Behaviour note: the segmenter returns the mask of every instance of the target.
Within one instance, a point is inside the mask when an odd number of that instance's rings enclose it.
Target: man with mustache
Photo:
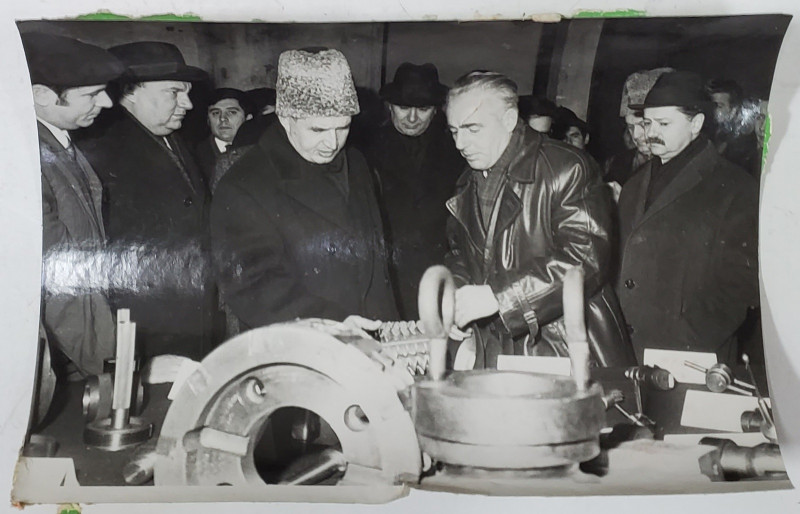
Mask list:
[[[418,288],[421,277],[428,267],[442,263],[447,249],[446,222],[449,216],[444,203],[453,193],[456,181],[464,165],[464,161],[456,149],[446,127],[444,117],[440,111],[447,89],[439,80],[437,67],[430,63],[419,65],[405,62],[398,67],[393,80],[382,87],[380,93],[388,108],[390,116],[376,131],[368,149],[368,158],[380,177],[384,222],[391,253],[389,267],[402,319],[418,319],[417,304]]]
[[[641,104],[659,76],[666,72],[674,70],[667,68],[658,68],[656,69],[635,72],[628,76],[623,87],[622,96],[619,113],[625,124],[624,136],[631,142],[626,150],[613,156],[606,161],[604,168],[604,181],[609,182],[615,182],[621,186],[631,177],[640,166],[649,160],[652,156],[643,125],[642,112],[631,109],[629,104]]]
[[[630,105],[631,109],[643,111],[645,132],[653,157],[624,185],[619,199],[621,262],[617,291],[631,338],[640,361],[646,348],[715,352],[721,362],[734,363],[737,355],[736,332],[744,320],[749,307],[758,306],[757,235],[758,185],[746,172],[720,156],[712,143],[701,131],[713,109],[700,77],[692,73],[676,71],[660,76],[641,104]]]
[[[64,367],[68,379],[102,372],[104,359],[113,357],[115,345],[113,317],[107,299],[100,291],[92,291],[83,283],[78,285],[87,291],[69,291],[52,271],[70,263],[76,252],[101,250],[106,242],[101,208],[102,187],[95,171],[72,140],[71,132],[91,126],[102,109],[111,107],[112,103],[106,91],[107,82],[122,74],[124,67],[114,56],[101,48],[66,37],[40,33],[29,33],[21,35],[29,66],[39,140],[42,188],[44,271],[43,275],[42,320],[49,340],[68,361]]]
[[[119,108],[112,111],[113,119],[99,121],[100,134],[85,141],[87,157],[97,171],[106,190],[106,212],[107,235],[121,262],[112,281],[116,290],[115,307],[131,309],[131,319],[137,323],[137,345],[146,356],[170,353],[199,359],[209,350],[214,339],[217,303],[215,290],[208,267],[207,185],[187,145],[178,132],[188,111],[194,107],[189,97],[192,83],[206,79],[206,72],[186,64],[180,50],[172,44],[153,41],[141,41],[112,47],[108,50],[125,64],[126,72],[117,82]]]

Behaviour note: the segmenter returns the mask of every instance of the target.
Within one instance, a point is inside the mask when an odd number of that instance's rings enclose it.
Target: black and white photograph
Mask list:
[[[774,366],[765,347],[779,344],[763,286],[761,202],[769,162],[781,116],[770,99],[791,14],[652,16],[603,15],[470,21],[216,22],[197,20],[17,19],[36,127],[41,195],[29,208],[41,212],[41,286],[38,337],[23,343],[37,348],[30,413],[10,495],[15,503],[226,501],[388,502],[410,490],[494,496],[575,496],[730,493],[792,489],[782,449]]]

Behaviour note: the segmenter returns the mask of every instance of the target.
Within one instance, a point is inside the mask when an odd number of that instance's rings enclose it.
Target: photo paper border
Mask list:
[[[170,2],[74,1],[61,6],[42,0],[2,6],[0,62],[7,63],[7,82],[0,90],[6,123],[0,145],[8,157],[5,170],[0,175],[0,219],[15,221],[0,227],[4,250],[0,256],[5,290],[0,305],[6,342],[2,380],[4,422],[2,426],[2,476],[9,489],[14,463],[26,430],[30,404],[38,322],[41,248],[41,212],[32,206],[40,206],[39,175],[30,171],[39,169],[36,133],[26,65],[14,21],[18,19],[68,18],[105,9],[115,13],[137,16],[168,11],[199,16],[204,21],[317,21],[321,22],[430,19],[435,11],[435,19],[526,18],[533,12],[553,12],[555,3],[448,1],[435,6],[420,0],[377,2],[369,5],[353,0],[332,5],[320,0],[292,3],[248,1],[231,5],[210,1],[174,0]],[[800,111],[797,66],[800,37],[793,21],[789,26],[777,64],[770,101],[772,133],[765,172],[762,178],[760,234],[762,313],[766,355],[773,398],[778,406],[777,419],[782,451],[791,477],[797,480],[800,463],[800,429],[800,406],[794,392],[800,390],[800,347],[792,341],[800,331],[800,318],[791,307],[800,304],[800,274],[793,270],[800,243],[800,216],[796,209],[800,178],[795,169],[800,159],[800,122],[790,123]],[[410,498],[384,506],[386,512],[394,508],[459,508],[466,512],[494,508],[527,510],[534,508],[581,512],[598,509],[646,509],[650,512],[673,512],[684,507],[711,508],[733,512],[752,512],[755,507],[783,513],[798,505],[795,491],[704,496],[662,497],[487,499],[414,491]],[[640,0],[624,2],[627,9],[650,16],[715,15],[773,13],[800,14],[800,6],[790,1],[765,0],[755,4],[743,1],[703,4],[685,1],[662,4]],[[614,0],[597,0],[593,2],[580,1],[558,6],[561,14],[573,15],[582,9],[601,12],[620,8]],[[171,506],[189,512],[197,512],[197,506]],[[309,508],[302,505],[280,505],[288,510]],[[337,512],[351,512],[355,508],[341,505]],[[143,504],[119,508],[146,509]],[[216,506],[241,510],[239,506]],[[252,512],[265,506],[254,505]]]

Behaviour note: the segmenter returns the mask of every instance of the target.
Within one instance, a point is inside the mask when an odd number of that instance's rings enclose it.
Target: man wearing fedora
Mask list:
[[[455,320],[458,327],[473,327],[476,350],[475,368],[494,368],[501,354],[567,356],[561,285],[566,271],[579,265],[585,271],[586,329],[594,361],[600,366],[626,366],[635,362],[609,278],[611,254],[611,204],[595,161],[570,145],[548,138],[526,125],[518,116],[517,85],[500,73],[476,71],[459,78],[449,92],[446,107],[447,121],[456,145],[470,167],[459,179],[455,195],[446,204],[452,216],[448,228],[450,247],[446,262],[456,279]]]
[[[102,186],[94,170],[81,151],[72,141],[71,132],[90,126],[103,109],[111,107],[112,103],[106,91],[106,83],[122,74],[124,67],[114,56],[101,48],[66,37],[40,33],[28,33],[21,36],[29,65],[37,124],[41,166],[43,221],[43,277],[42,320],[49,339],[68,360],[67,371],[75,377],[102,373],[104,359],[113,357],[115,346],[114,320],[108,301],[98,284],[67,284],[56,271],[66,265],[71,265],[81,252],[102,252],[105,245],[105,232],[101,209]],[[95,274],[103,271],[92,269]]]
[[[193,106],[188,96],[193,82],[202,80],[207,76],[202,70],[187,65],[179,49],[170,43],[143,41],[114,46],[108,50],[125,64],[126,72],[118,81],[119,107],[101,133],[86,141],[87,157],[98,172],[106,190],[107,234],[124,265],[119,267],[115,278],[117,307],[131,309],[131,319],[137,323],[137,345],[146,357],[168,353],[200,358],[209,351],[214,340],[217,301],[211,273],[208,267],[207,185],[188,147],[178,133],[186,114]]]
[[[390,117],[378,129],[368,148],[369,161],[379,175],[383,213],[388,243],[391,249],[390,270],[402,319],[418,319],[417,304],[418,286],[423,273],[430,266],[442,263],[447,247],[445,229],[448,216],[445,203],[454,191],[455,183],[465,164],[448,133],[444,117],[440,111],[448,88],[440,83],[436,67],[429,63],[418,65],[406,62],[399,66],[392,81],[381,88],[380,95],[388,106]]]
[[[214,257],[223,299],[244,329],[297,318],[318,317],[342,321],[352,315],[385,320],[397,317],[388,276],[380,216],[372,176],[362,153],[345,146],[352,118],[360,109],[347,59],[335,49],[283,51],[278,61],[276,114],[279,122],[270,125],[252,148],[236,162],[217,185],[211,211],[211,232]]]
[[[659,76],[668,71],[674,71],[670,68],[658,68],[651,70],[645,70],[632,73],[626,79],[623,88],[619,114],[625,124],[625,137],[630,141],[630,145],[623,151],[610,157],[604,164],[604,181],[609,182],[615,182],[621,186],[628,180],[639,167],[650,159],[652,155],[643,124],[642,112],[630,108],[631,104],[641,104]]]
[[[751,176],[719,155],[711,142],[701,131],[712,108],[701,78],[692,72],[676,71],[660,75],[642,104],[629,106],[643,112],[645,130],[653,158],[625,183],[619,199],[621,262],[617,290],[634,347],[640,360],[646,347],[708,352],[716,352],[720,362],[734,363],[736,358],[736,333],[745,318],[749,307],[758,305],[757,239],[758,186]]]

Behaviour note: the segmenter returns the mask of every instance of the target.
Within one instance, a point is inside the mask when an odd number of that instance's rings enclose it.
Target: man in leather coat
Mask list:
[[[543,137],[518,120],[516,84],[505,76],[491,72],[473,72],[458,79],[449,93],[446,109],[448,124],[456,145],[469,166],[457,183],[457,194],[446,203],[452,217],[448,225],[449,251],[446,262],[456,278],[456,325],[474,328],[476,347],[476,368],[494,368],[500,354],[567,355],[562,303],[562,278],[569,267],[582,266],[585,272],[586,314],[587,333],[595,363],[605,366],[624,366],[635,362],[613,291],[606,283],[610,257],[611,202],[600,180],[596,163],[580,150]]]

